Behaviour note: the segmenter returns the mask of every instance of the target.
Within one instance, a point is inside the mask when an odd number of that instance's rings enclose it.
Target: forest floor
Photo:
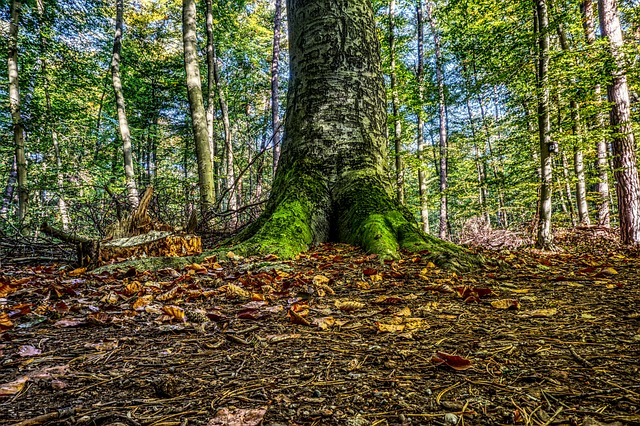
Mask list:
[[[0,425],[210,425],[486,425],[509,424],[540,425],[604,425],[640,424],[640,257],[586,231],[563,237],[564,250],[541,252],[529,249],[483,253],[495,266],[462,274],[439,269],[420,254],[406,254],[402,260],[384,263],[350,246],[326,244],[285,263],[271,257],[206,261],[183,269],[141,273],[131,270],[98,274],[56,266],[4,266],[0,271]]]

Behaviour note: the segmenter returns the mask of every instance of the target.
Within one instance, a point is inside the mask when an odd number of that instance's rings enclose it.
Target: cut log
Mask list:
[[[202,253],[202,244],[199,236],[191,235],[183,235],[165,231],[151,231],[145,234],[132,237],[115,239],[108,241],[103,241],[100,248],[99,259],[99,263],[106,263],[115,260],[123,260],[135,258],[154,257],[165,257],[188,256]]]

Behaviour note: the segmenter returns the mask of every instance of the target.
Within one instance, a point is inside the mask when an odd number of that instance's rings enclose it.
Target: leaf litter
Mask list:
[[[67,409],[55,424],[86,425],[111,415],[143,425],[389,425],[450,424],[454,418],[460,424],[631,424],[640,422],[640,328],[637,254],[599,247],[595,251],[548,253],[529,250],[482,253],[499,265],[458,275],[438,268],[423,254],[407,254],[398,261],[381,263],[377,258],[346,245],[326,244],[285,263],[274,257],[242,258],[230,252],[227,262],[213,258],[178,270],[167,269],[154,272],[123,271],[97,274],[55,266],[5,267],[0,275],[0,417],[10,424]]]

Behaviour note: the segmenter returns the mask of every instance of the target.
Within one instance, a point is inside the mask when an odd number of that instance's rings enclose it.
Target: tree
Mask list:
[[[424,156],[425,149],[424,134],[424,114],[423,110],[424,94],[424,36],[423,5],[422,0],[418,0],[416,8],[417,44],[417,61],[416,78],[418,86],[417,132],[417,154],[419,162],[418,167],[419,200],[422,229],[425,233],[429,233],[429,216],[427,196],[427,187]]]
[[[390,86],[392,101],[392,117],[394,130],[392,139],[395,152],[396,191],[399,202],[404,203],[404,169],[401,155],[402,139],[402,125],[400,115],[399,117],[400,103],[397,82],[396,57],[397,55],[395,30],[396,10],[395,12],[396,0],[390,0],[388,12],[389,22],[389,44],[390,66],[389,74],[390,80]]]
[[[116,9],[115,32],[111,64],[112,79],[116,103],[120,135],[123,146],[125,175],[129,204],[134,211],[139,202],[137,186],[135,179],[131,140],[131,134],[127,117],[120,73],[120,60],[122,43],[123,23],[123,0],[116,0]]]
[[[387,169],[385,92],[381,73],[379,48],[370,0],[354,0],[349,2],[288,0],[290,60],[290,80],[283,148],[271,195],[263,215],[237,239],[243,241],[237,249],[253,252],[273,252],[288,258],[316,243],[336,240],[358,245],[385,258],[396,257],[399,249],[418,250],[428,249],[435,253],[451,255],[462,252],[456,246],[430,237],[421,232],[411,215],[394,196]]]
[[[25,153],[25,129],[21,111],[21,106],[19,82],[18,59],[18,40],[21,5],[20,0],[12,0],[11,5],[8,44],[8,58],[9,92],[10,110],[12,119],[17,181],[18,203],[18,221],[23,221],[27,212],[28,197],[27,180],[27,167]]]
[[[438,90],[439,141],[439,146],[440,196],[439,238],[444,239],[448,238],[448,144],[447,116],[446,109],[445,84],[444,65],[440,37],[433,12],[434,3],[432,0],[428,0],[426,10],[427,16],[431,29],[434,42],[434,51],[436,63],[436,78]]]
[[[636,155],[636,145],[631,122],[630,99],[623,50],[623,38],[617,8],[616,0],[599,0],[599,7],[600,26],[603,37],[607,39],[610,56],[610,73],[611,80],[608,86],[608,99],[611,105],[609,117],[613,133],[611,139],[615,179],[617,183],[617,193],[621,238],[624,244],[640,244],[640,184],[638,178],[638,173]]]
[[[536,11],[535,11],[538,47],[537,68],[538,123],[541,169],[540,213],[536,245],[540,248],[547,249],[552,246],[551,220],[552,206],[551,200],[553,187],[552,172],[552,161],[550,151],[551,140],[550,135],[551,129],[549,111],[549,43],[548,14],[546,0],[536,0]]]
[[[200,75],[197,58],[196,43],[196,9],[195,0],[183,0],[183,31],[184,59],[191,118],[197,157],[201,208],[203,215],[213,208],[215,201],[215,190],[213,174],[212,159],[209,142],[209,135],[207,129],[207,121],[203,101]]]
[[[282,0],[275,0],[275,13],[274,20],[273,43],[271,67],[271,103],[272,125],[273,161],[273,172],[277,171],[277,166],[280,154],[280,136],[281,132],[280,128],[279,105],[279,60],[280,48],[282,4]]]

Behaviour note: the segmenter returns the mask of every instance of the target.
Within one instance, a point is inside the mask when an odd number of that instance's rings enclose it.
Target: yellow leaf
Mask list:
[[[406,325],[402,324],[388,324],[377,322],[375,324],[379,332],[400,332],[404,331]]]
[[[511,291],[514,293],[523,294],[529,293],[530,291],[530,289],[515,289]]]
[[[581,313],[581,318],[586,319],[595,319],[595,316],[592,315],[587,313],[583,313],[582,315]]]
[[[138,281],[134,281],[126,285],[124,291],[125,295],[130,296],[137,293],[142,290],[142,286],[140,282]]]
[[[78,268],[73,270],[68,273],[69,276],[78,276],[86,272],[87,268]]]
[[[557,309],[555,308],[551,308],[547,309],[543,309],[533,310],[529,312],[528,312],[531,317],[538,318],[549,317],[553,316],[557,314]]]
[[[371,275],[370,278],[372,282],[378,282],[383,280],[383,278],[382,274],[378,273],[379,274]]]
[[[322,275],[317,275],[313,277],[313,284],[317,286],[317,285],[328,284],[328,282],[331,280],[327,277]]]
[[[252,293],[240,287],[233,284],[228,284],[219,288],[219,290],[225,291],[228,298],[233,298],[237,297],[244,298],[250,298]]]
[[[171,305],[167,305],[169,306],[164,306],[162,309],[165,313],[180,321],[185,321],[185,313],[183,309],[177,306]]]
[[[364,307],[365,305],[366,304],[360,302],[354,301],[344,301],[336,300],[335,303],[336,308],[343,311],[355,311],[360,309]]]
[[[491,302],[492,306],[497,309],[508,309],[513,310],[521,308],[520,307],[520,302],[514,299],[501,299]]]
[[[141,297],[140,297],[133,303],[132,308],[132,309],[136,310],[140,310],[149,304],[153,300],[153,296],[151,295],[146,295]]]
[[[229,251],[226,255],[227,258],[232,260],[237,257],[232,251]]]
[[[411,311],[409,307],[405,307],[403,308],[394,315],[400,316],[407,317],[411,316]]]
[[[335,324],[335,319],[332,317],[324,317],[320,318],[317,318],[312,321],[312,324],[322,330],[326,330],[331,327]]]
[[[359,281],[355,283],[355,287],[362,290],[367,290],[371,287],[369,283],[363,281]]]
[[[615,269],[611,267],[606,267],[608,268],[604,268],[601,272],[601,274],[606,275],[617,275],[618,273]]]

